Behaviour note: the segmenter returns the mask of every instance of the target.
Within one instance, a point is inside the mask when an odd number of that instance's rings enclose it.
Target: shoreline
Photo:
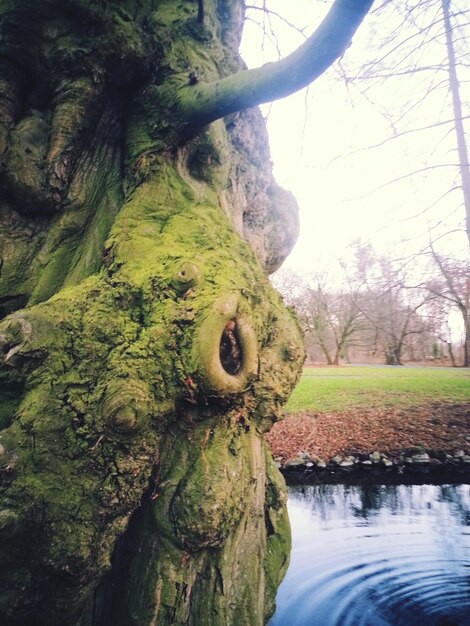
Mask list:
[[[368,454],[347,455],[343,456],[337,455],[327,461],[310,457],[307,453],[301,453],[284,463],[277,462],[277,466],[283,475],[288,485],[341,483],[360,484],[367,482],[378,484],[423,484],[428,482],[435,484],[458,483],[470,484],[470,457],[462,449],[452,454],[414,448],[404,450],[393,456],[375,451]]]

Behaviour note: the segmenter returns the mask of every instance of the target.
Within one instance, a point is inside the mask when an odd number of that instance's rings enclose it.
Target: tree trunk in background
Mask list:
[[[459,160],[459,166],[466,219],[466,230],[468,239],[470,245],[470,166],[463,122],[463,116],[459,82],[457,74],[457,69],[453,40],[452,28],[450,20],[450,0],[442,0],[442,9],[443,11],[447,53],[449,82],[449,87],[452,97],[454,120],[454,124],[456,135]]]
[[[451,361],[451,365],[452,367],[456,367],[457,365],[455,358],[454,352],[453,351],[452,342],[450,341],[445,341],[446,345],[450,361]]]
[[[241,108],[284,95],[311,81],[344,51],[371,2],[338,0],[317,34],[289,58],[260,70],[244,72],[238,52],[244,5],[237,1],[185,2],[144,0],[97,3],[86,0],[8,0],[0,5],[0,309],[3,320],[0,325],[0,623],[5,626],[223,624],[262,625],[273,611],[275,592],[288,563],[289,533],[283,483],[264,444],[263,434],[281,415],[283,405],[298,378],[304,355],[299,326],[270,285],[266,275],[279,267],[295,242],[298,226],[295,200],[273,181],[265,131],[259,111],[236,112]]]
[[[464,367],[470,367],[470,317],[468,311],[468,307],[466,307],[465,311],[461,311],[463,316],[464,324],[464,354],[463,363]]]

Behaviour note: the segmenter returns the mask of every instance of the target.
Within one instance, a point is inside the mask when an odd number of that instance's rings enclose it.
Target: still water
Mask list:
[[[292,527],[293,545],[289,569],[277,595],[277,610],[268,626],[470,626],[470,485],[371,485],[365,486],[319,485],[304,487],[289,487],[288,509]]]

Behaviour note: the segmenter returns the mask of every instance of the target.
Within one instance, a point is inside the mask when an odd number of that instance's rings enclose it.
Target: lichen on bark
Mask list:
[[[298,227],[295,201],[273,181],[263,120],[258,110],[231,113],[208,126],[200,109],[205,87],[244,68],[237,51],[243,16],[243,2],[205,0],[202,22],[196,1],[7,0],[0,5],[0,379],[0,620],[1,624],[86,626],[166,624],[262,625],[273,611],[275,591],[288,563],[289,535],[283,484],[262,436],[282,414],[282,407],[298,377],[303,358],[301,334],[295,318],[270,285],[267,275],[280,265],[294,243]]]

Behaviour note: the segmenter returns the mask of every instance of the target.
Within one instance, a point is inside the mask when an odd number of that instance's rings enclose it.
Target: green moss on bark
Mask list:
[[[275,189],[257,113],[233,116],[206,129],[191,127],[183,116],[184,93],[191,89],[190,70],[197,69],[199,81],[212,80],[239,67],[240,60],[226,43],[230,27],[238,28],[240,15],[234,10],[222,25],[219,5],[208,4],[203,25],[196,22],[196,3],[113,2],[105,3],[10,0],[0,8],[3,37],[0,49],[10,61],[0,63],[0,85],[9,85],[11,97],[0,97],[0,187],[6,191],[1,207],[0,237],[7,242],[0,263],[0,303],[6,316],[0,324],[0,559],[0,620],[4,625],[63,624],[86,626],[195,624],[261,626],[272,610],[275,589],[285,569],[289,538],[282,483],[265,449],[263,434],[277,418],[298,376],[303,353],[299,327],[265,277],[292,244],[296,221],[293,203]],[[222,342],[230,352],[228,361],[221,358]]]
[[[152,508],[153,534],[166,539],[178,554],[224,547],[246,514],[254,475],[257,486],[265,472],[264,460],[250,458],[255,446],[258,457],[263,421],[275,419],[298,375],[297,359],[303,352],[296,326],[289,325],[277,294],[271,289],[248,246],[234,234],[221,210],[202,199],[196,203],[190,188],[169,162],[162,162],[159,169],[132,195],[119,214],[107,243],[108,268],[99,275],[62,291],[48,301],[3,322],[5,349],[12,353],[5,366],[12,362],[18,377],[27,381],[27,391],[9,428],[0,435],[2,445],[17,458],[8,489],[9,511],[31,520],[33,536],[44,536],[38,548],[30,548],[30,567],[46,583],[61,577],[53,607],[48,597],[38,610],[51,622],[73,593],[77,613],[108,566],[112,546],[139,502],[156,460],[164,468],[162,493]],[[218,349],[226,316],[248,326],[244,341],[246,376],[224,374],[228,382],[217,389],[207,359],[221,368]],[[183,293],[174,280],[189,257],[199,279]],[[152,585],[159,586],[168,575],[165,555],[157,555]],[[20,593],[25,616],[34,599],[28,586]],[[161,592],[177,595],[177,579],[167,579]],[[262,529],[264,490],[255,502]],[[199,332],[213,338],[209,344],[195,340]],[[148,585],[142,603],[155,596]],[[148,577],[148,564],[142,564]]]

